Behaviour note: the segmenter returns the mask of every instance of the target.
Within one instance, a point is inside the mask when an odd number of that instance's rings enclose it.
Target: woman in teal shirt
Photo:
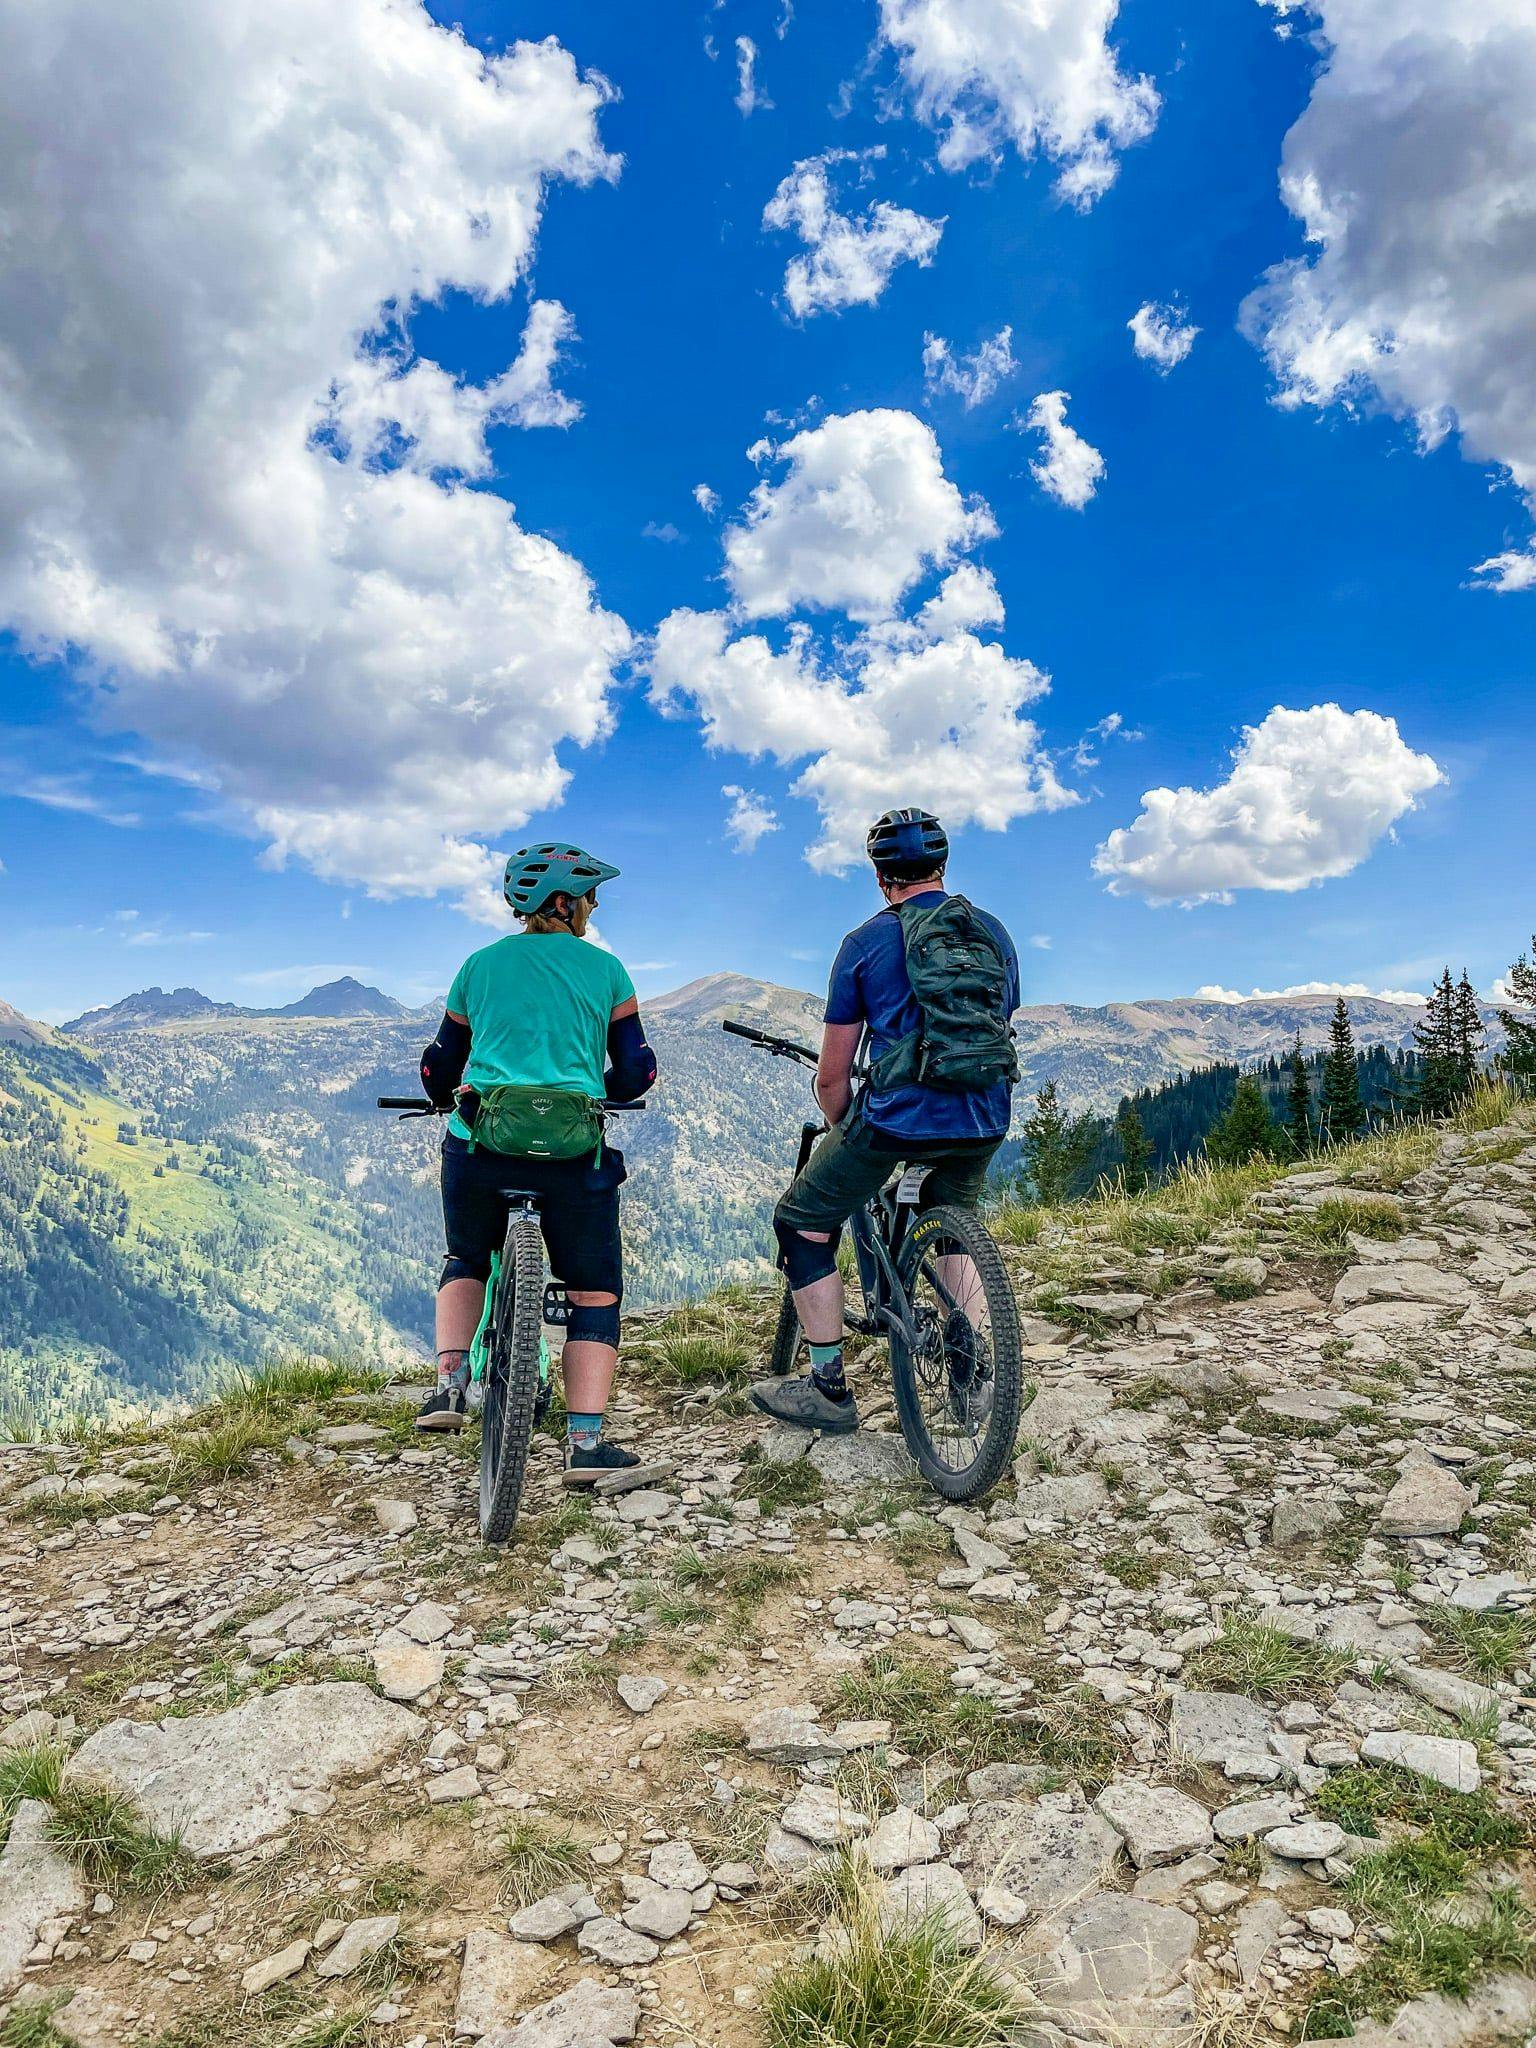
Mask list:
[[[455,1105],[442,1148],[442,1191],[447,1249],[436,1306],[437,1387],[415,1418],[420,1431],[458,1431],[465,1423],[469,1348],[480,1319],[492,1255],[504,1241],[509,1185],[537,1192],[551,1269],[566,1288],[570,1309],[562,1361],[567,1409],[566,1483],[588,1484],[603,1472],[638,1463],[637,1455],[602,1439],[602,1428],[617,1361],[622,1272],[618,1190],[625,1177],[622,1155],[607,1146],[575,1159],[528,1158],[472,1143],[470,1122],[481,1093],[494,1088],[526,1086],[632,1101],[655,1081],[657,1064],[643,1034],[633,983],[617,956],[583,940],[600,885],[619,873],[573,845],[546,844],[517,852],[508,860],[503,890],[523,928],[473,953],[454,978],[439,1035],[422,1055],[421,1074],[427,1093],[438,1106]]]

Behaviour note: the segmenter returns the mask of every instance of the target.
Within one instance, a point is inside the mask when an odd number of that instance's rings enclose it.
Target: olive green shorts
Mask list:
[[[910,1151],[897,1152],[875,1144],[877,1134],[854,1112],[820,1139],[805,1166],[775,1207],[774,1224],[790,1230],[834,1233],[882,1187],[901,1162],[931,1165],[921,1189],[922,1208],[950,1205],[975,1210],[980,1204],[989,1166],[1002,1141],[1001,1137],[946,1146],[930,1141],[915,1141]]]

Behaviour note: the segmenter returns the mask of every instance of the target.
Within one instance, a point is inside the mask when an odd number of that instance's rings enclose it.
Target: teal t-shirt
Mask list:
[[[468,1019],[472,1043],[463,1081],[477,1091],[497,1085],[528,1085],[575,1090],[594,1097],[602,1096],[609,1023],[613,1009],[636,994],[629,974],[617,957],[589,942],[564,933],[508,935],[473,953],[456,974],[447,999],[447,1009]],[[455,1111],[448,1124],[452,1134],[468,1139],[470,1131]]]

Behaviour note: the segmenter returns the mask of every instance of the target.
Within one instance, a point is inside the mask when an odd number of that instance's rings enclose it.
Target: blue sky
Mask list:
[[[1521,892],[1536,590],[1475,588],[1477,564],[1526,547],[1525,442],[1453,431],[1424,453],[1425,388],[1365,377],[1281,407],[1275,357],[1239,310],[1270,269],[1308,251],[1277,183],[1284,149],[1330,60],[1325,7],[1282,37],[1270,7],[1126,0],[1109,35],[1121,78],[1149,77],[1160,100],[1150,135],[1112,150],[1118,175],[1086,210],[1057,196],[1064,155],[1003,140],[963,169],[944,168],[910,68],[878,36],[877,1],[783,16],[782,0],[662,9],[490,0],[433,13],[486,50],[551,36],[618,95],[590,116],[614,175],[552,182],[509,290],[451,283],[405,323],[414,354],[468,388],[488,385],[517,357],[532,300],[559,302],[575,325],[548,385],[581,409],[566,426],[486,415],[493,472],[463,482],[435,459],[427,489],[496,492],[591,579],[597,604],[636,637],[610,663],[608,735],[554,742],[569,785],[510,830],[479,814],[451,828],[497,850],[548,835],[581,841],[624,869],[599,918],[645,993],[720,967],[815,986],[840,933],[874,906],[866,874],[807,864],[826,819],[795,783],[809,763],[706,748],[697,702],[663,713],[647,690],[647,636],[676,611],[732,612],[727,634],[761,633],[778,657],[798,616],[824,667],[856,693],[858,627],[836,606],[750,611],[721,551],[755,485],[778,489],[794,462],[746,452],[875,408],[924,423],[962,499],[990,507],[994,536],[926,551],[891,612],[906,625],[959,561],[990,571],[1007,618],[983,636],[1051,677],[1024,712],[1074,802],[956,831],[952,881],[1004,916],[1026,947],[1026,1000],[1086,1002],[1328,980],[1417,988],[1447,959],[1488,988],[1529,934],[1534,907]],[[13,634],[0,644],[0,996],[53,1019],[152,982],[277,1003],[342,970],[423,1002],[490,931],[461,909],[462,888],[404,893],[437,871],[401,824],[375,874],[367,847],[395,830],[408,762],[374,771],[341,852],[314,821],[350,807],[346,744],[281,866],[264,856],[303,779],[286,753],[310,751],[340,668],[317,664],[296,697],[221,671],[218,645],[179,622],[227,616],[175,561],[178,509],[130,469],[121,409],[152,404],[126,372],[108,435],[49,362],[50,334],[9,319],[0,343],[29,364],[29,393],[95,495],[93,446],[114,474],[97,511],[56,514],[97,575],[178,624],[176,668],[136,654],[134,636],[79,601],[63,649],[34,577],[0,576]],[[1346,830],[1335,873],[1295,892],[1251,884],[1251,846],[1224,901],[1164,902],[1092,868],[1096,847],[1139,817],[1143,792],[1220,786],[1244,726],[1329,704],[1395,721],[1392,762],[1428,758],[1440,779]],[[932,260],[897,265],[876,301],[790,318],[782,295],[796,234],[764,230],[762,211],[793,166],[834,150],[885,154],[830,167],[831,191],[853,218],[880,200],[944,225]],[[1104,470],[1081,510],[1059,502],[1030,474],[1039,439],[1016,424],[1038,394],[1055,391]],[[1015,367],[981,404],[924,385],[925,334],[965,357],[1006,325]],[[425,694],[420,659],[391,675],[392,638],[373,617],[348,659],[382,676],[365,731]],[[1177,302],[1200,333],[1166,375],[1134,353],[1126,323],[1143,302]],[[290,616],[308,566],[279,539],[284,627],[238,621],[278,667],[330,624]],[[164,349],[168,390],[180,389],[183,306],[161,292],[121,349]],[[726,785],[755,791],[778,825],[744,853],[726,835]],[[543,716],[538,649],[492,715],[535,730]],[[63,102],[57,132],[0,144],[93,167]],[[419,599],[475,611],[477,576],[450,567]],[[85,249],[57,278],[61,304],[101,302]],[[1487,401],[1450,367],[1428,395],[1460,416]],[[760,105],[739,111],[736,37],[754,40]],[[229,601],[259,611],[278,577],[264,561]],[[259,450],[222,486],[244,510],[262,472]],[[239,361],[239,293],[207,359]],[[1077,768],[1071,750],[1111,713],[1124,723]],[[270,34],[301,36],[306,8],[290,0]],[[318,120],[356,127],[368,114],[344,99]],[[386,290],[410,259],[392,249],[376,268]],[[1347,314],[1348,266],[1329,285]]]

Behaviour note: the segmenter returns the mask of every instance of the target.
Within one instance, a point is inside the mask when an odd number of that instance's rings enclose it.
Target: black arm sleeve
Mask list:
[[[605,1092],[614,1101],[630,1101],[641,1095],[654,1084],[657,1076],[657,1065],[654,1053],[647,1043],[639,1014],[632,1014],[609,1022],[607,1048],[610,1065],[605,1076]]]
[[[455,1021],[445,1013],[436,1038],[421,1054],[420,1071],[425,1093],[436,1106],[443,1108],[452,1104],[455,1091],[462,1079],[470,1050],[471,1032],[468,1024]]]

